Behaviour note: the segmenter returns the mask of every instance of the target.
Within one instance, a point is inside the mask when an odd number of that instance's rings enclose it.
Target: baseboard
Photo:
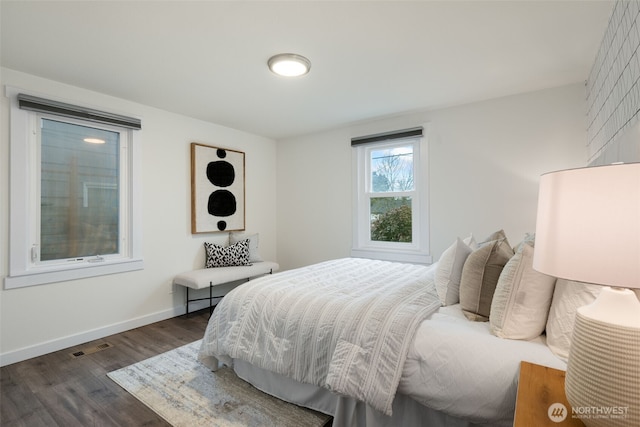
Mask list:
[[[91,341],[167,319],[185,314],[186,310],[184,305],[180,305],[172,308],[136,318],[73,335],[68,336],[0,354],[0,366],[5,366],[32,358],[78,345]],[[201,304],[190,304],[190,311],[194,311],[208,307],[208,301]]]

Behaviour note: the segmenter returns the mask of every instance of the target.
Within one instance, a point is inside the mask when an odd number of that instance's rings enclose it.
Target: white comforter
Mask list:
[[[423,320],[440,306],[429,269],[423,266],[347,258],[287,271],[248,282],[230,292],[216,308],[207,328],[199,355],[200,360],[215,369],[220,362],[231,366],[233,358],[241,359],[261,368],[287,376],[301,382],[325,387],[338,393],[354,397],[387,414],[391,414],[391,409],[407,354],[417,328]]]
[[[491,334],[488,322],[469,321],[462,312],[460,304],[442,307],[420,325],[408,353],[398,392],[409,396],[426,406],[482,425],[513,425],[519,367],[522,360],[562,370],[566,370],[566,363],[554,355],[547,346],[544,335],[530,341],[503,339]]]

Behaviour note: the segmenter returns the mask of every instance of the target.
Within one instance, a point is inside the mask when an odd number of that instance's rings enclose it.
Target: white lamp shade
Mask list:
[[[570,280],[627,288],[640,288],[640,162],[560,171],[543,175],[540,181],[535,244],[534,269],[549,275]]]
[[[560,171],[543,175],[540,182],[534,258],[533,267],[542,273],[570,280],[607,285],[593,303],[578,309],[570,347],[565,386],[567,399],[575,412],[586,415],[582,420],[587,426],[604,427],[640,425],[640,302],[631,290],[622,288],[640,288],[640,164],[634,163]]]

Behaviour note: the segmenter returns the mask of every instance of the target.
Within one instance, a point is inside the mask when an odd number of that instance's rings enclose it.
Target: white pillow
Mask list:
[[[464,241],[458,237],[454,243],[444,251],[438,262],[438,265],[435,276],[435,284],[437,292],[442,304],[446,306],[455,304],[459,302],[459,287],[464,264],[467,258],[477,245],[472,235]]]
[[[553,353],[567,362],[571,338],[575,321],[575,316],[578,308],[593,302],[602,289],[599,285],[588,284],[561,279],[557,279],[546,327],[547,340],[547,344]]]
[[[230,244],[234,244],[245,239],[249,239],[249,262],[259,262],[263,260],[259,252],[259,233],[251,234],[241,233],[235,232],[231,232],[229,240]]]
[[[500,276],[492,301],[489,320],[491,333],[502,338],[528,340],[540,336],[544,331],[550,309],[556,278],[535,271],[532,266],[534,249],[529,242],[521,244],[519,250],[506,264]]]

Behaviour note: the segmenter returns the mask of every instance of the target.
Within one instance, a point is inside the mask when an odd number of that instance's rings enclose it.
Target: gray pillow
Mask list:
[[[502,270],[514,253],[506,239],[500,239],[485,243],[469,255],[464,265],[460,285],[460,302],[462,311],[468,319],[475,321],[488,321],[493,297]]]

